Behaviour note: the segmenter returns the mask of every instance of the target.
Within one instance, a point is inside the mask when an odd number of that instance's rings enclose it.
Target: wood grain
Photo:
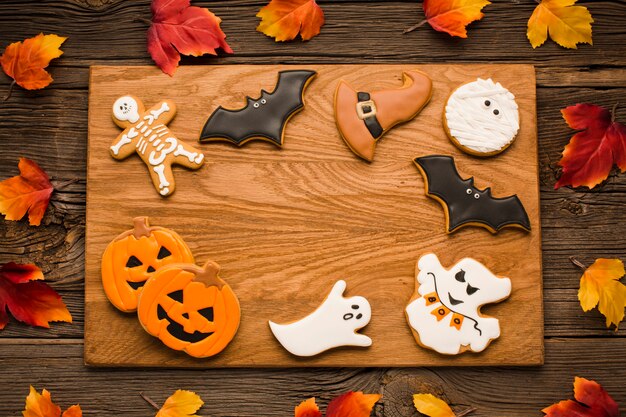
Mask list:
[[[123,93],[141,97],[148,106],[165,97],[179,103],[178,116],[169,126],[182,140],[194,143],[207,116],[219,105],[233,109],[263,88],[271,91],[281,66],[222,66],[182,68],[173,80],[148,67],[93,67],[91,76],[87,205],[85,359],[91,365],[216,367],[221,366],[339,366],[492,365],[535,365],[543,362],[543,335],[541,270],[534,74],[532,66],[480,65],[418,66],[434,79],[433,100],[416,119],[390,132],[378,143],[376,159],[371,165],[356,159],[339,137],[334,124],[331,102],[336,82],[342,78],[359,87],[373,89],[400,85],[401,70],[412,66],[389,65],[359,66],[311,65],[319,74],[306,93],[307,109],[288,123],[284,148],[280,151],[266,143],[252,143],[241,149],[225,144],[200,145],[208,161],[203,169],[192,172],[176,169],[177,192],[165,201],[152,189],[144,164],[136,157],[120,163],[109,158],[108,148],[119,131],[110,118],[110,105]],[[135,318],[116,312],[101,290],[99,262],[109,240],[130,227],[132,217],[148,214],[153,224],[172,228],[184,237],[200,263],[211,258],[222,265],[222,274],[240,298],[243,313],[240,329],[230,347],[213,359],[196,360],[168,349],[142,331]],[[416,346],[402,312],[413,292],[415,262],[422,253],[436,252],[446,266],[467,255],[484,263],[497,274],[512,278],[514,292],[508,301],[484,310],[502,319],[503,336],[483,353],[444,357]],[[531,217],[532,231],[503,230],[496,237],[484,230],[468,228],[446,236],[443,213],[439,204],[425,197],[423,181],[412,161],[413,157],[433,153],[454,154],[463,177],[475,175],[478,187],[492,186],[494,195],[518,194]],[[441,126],[441,111],[452,89],[479,76],[492,77],[501,82],[516,95],[523,125],[513,146],[500,157],[487,160],[470,157],[459,152],[446,137]],[[375,339],[371,349],[344,348],[306,359],[293,357],[281,348],[268,329],[267,321],[290,322],[305,316],[318,306],[338,278],[348,281],[347,295],[363,295],[372,303],[373,319],[363,332]]]

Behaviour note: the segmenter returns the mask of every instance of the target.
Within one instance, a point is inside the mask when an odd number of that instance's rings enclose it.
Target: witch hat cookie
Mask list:
[[[357,92],[346,81],[340,81],[335,92],[334,103],[335,120],[339,131],[345,142],[356,155],[370,162],[373,160],[377,140],[381,138],[386,132],[397,124],[411,120],[421,111],[430,100],[432,93],[432,82],[426,74],[413,70],[403,72],[403,86],[397,89],[390,89],[371,92]]]

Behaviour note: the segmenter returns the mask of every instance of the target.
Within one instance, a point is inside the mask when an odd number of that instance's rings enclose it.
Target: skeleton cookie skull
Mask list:
[[[135,97],[128,95],[117,99],[113,105],[112,112],[113,121],[124,130],[115,140],[110,148],[111,155],[114,159],[121,160],[136,152],[148,167],[154,186],[163,197],[174,193],[175,185],[171,164],[178,164],[191,169],[199,169],[204,161],[204,156],[201,151],[181,141],[174,136],[167,126],[176,114],[176,107],[173,101],[167,100],[161,101],[146,112],[142,101]]]

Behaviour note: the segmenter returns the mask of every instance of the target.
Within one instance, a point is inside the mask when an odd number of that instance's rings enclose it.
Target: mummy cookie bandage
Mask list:
[[[513,94],[499,83],[495,83],[490,79],[480,79],[463,85],[453,92],[449,98],[445,108],[444,127],[452,142],[463,151],[478,156],[491,156],[502,152],[513,142],[520,128],[520,123],[518,107]]]
[[[167,125],[174,117],[176,113],[176,107],[173,101],[165,100],[158,103],[146,112],[142,102],[135,97],[128,95],[117,99],[113,105],[112,112],[112,117],[115,124],[125,130],[115,139],[110,149],[110,154],[114,159],[123,160],[136,152],[148,167],[154,186],[161,196],[167,197],[175,191],[175,184],[171,164],[177,164],[192,169],[197,169],[201,167],[204,161],[204,156],[201,151],[179,140],[169,129]]]
[[[485,304],[496,303],[507,298],[511,292],[511,281],[507,278],[497,277],[478,261],[466,257],[448,270],[443,267],[435,254],[427,254],[420,258],[417,265],[416,291],[405,310],[407,319],[418,344],[443,354],[454,355],[467,351],[480,352],[487,348],[490,342],[500,336],[500,327],[498,319],[481,315],[480,308]]]
[[[342,297],[346,287],[346,282],[341,280],[336,282],[329,295],[324,301],[314,312],[300,320],[289,324],[276,324],[270,320],[269,325],[274,335],[285,349],[296,356],[313,356],[333,348],[341,346],[353,346],[368,347],[373,343],[369,337],[356,332],[369,323],[371,316],[371,308],[369,302],[363,297],[357,296],[348,298]]]

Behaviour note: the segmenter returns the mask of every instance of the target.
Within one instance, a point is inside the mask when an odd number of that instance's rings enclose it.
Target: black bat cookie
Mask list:
[[[494,233],[505,227],[518,227],[530,232],[530,222],[527,214],[519,198],[515,195],[503,198],[492,197],[490,188],[480,190],[474,187],[474,178],[464,179],[460,177],[452,157],[439,155],[431,155],[417,158],[414,161],[424,178],[426,194],[440,202],[445,211],[448,233],[451,233],[464,226],[473,225],[483,227]]]
[[[229,110],[219,106],[209,118],[205,124],[201,133],[200,142],[217,141],[228,141],[236,145],[241,146],[251,140],[263,140],[271,142],[280,147],[282,146],[285,125],[292,116],[304,108],[303,95],[306,88],[317,72],[307,70],[288,70],[279,72],[278,81],[272,93],[262,90],[260,98],[254,99],[247,97],[246,106],[238,110]]]

